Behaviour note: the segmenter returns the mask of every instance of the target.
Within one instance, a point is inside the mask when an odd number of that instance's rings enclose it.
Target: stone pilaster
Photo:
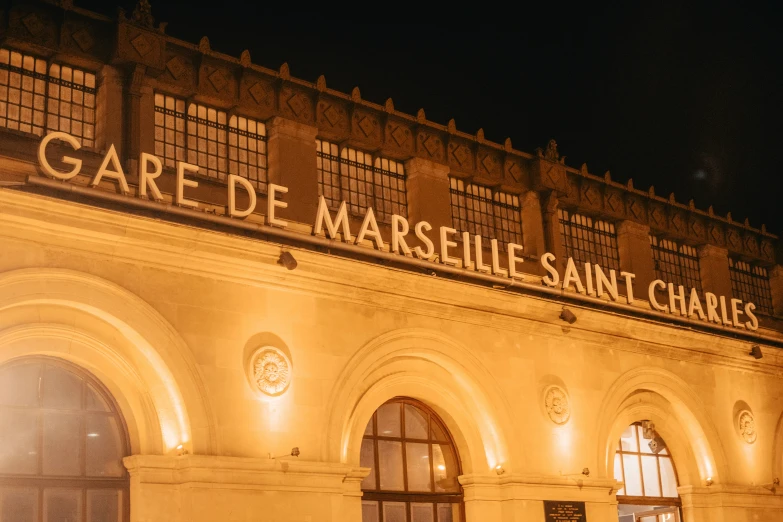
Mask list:
[[[99,151],[106,151],[113,143],[121,157],[123,145],[123,77],[121,71],[111,66],[102,67],[97,79],[95,145],[95,149]]]
[[[653,256],[649,236],[650,230],[648,226],[631,221],[621,221],[616,227],[620,266],[620,270],[635,274],[634,288],[638,290],[634,293],[640,298],[646,295],[647,286],[655,279]]]
[[[318,200],[318,182],[316,164],[316,142],[317,128],[280,117],[276,117],[266,122],[268,153],[268,181],[291,189],[282,199],[290,204],[287,209],[280,214],[287,220],[310,224],[316,215]]]
[[[452,226],[451,215],[449,177],[449,167],[444,165],[420,158],[414,158],[405,162],[406,180],[408,200],[408,215],[410,223],[415,223],[421,221],[427,221],[436,230],[443,226]]]
[[[531,190],[521,197],[521,214],[524,251],[525,255],[540,256],[546,252],[546,242],[544,230],[544,224],[540,198],[538,192]]]
[[[541,199],[543,209],[542,216],[542,222],[545,241],[545,250],[554,254],[556,258],[556,265],[560,272],[564,270],[566,263],[566,253],[561,236],[558,213],[558,209],[559,201],[553,191],[545,197]]]
[[[779,316],[783,315],[783,266],[779,265],[776,265],[769,269],[770,285],[772,297],[773,310],[775,315]]]
[[[711,292],[719,296],[726,296],[727,298],[732,295],[732,291],[728,259],[728,250],[723,248],[712,245],[704,245],[698,249],[701,277],[704,290]]]

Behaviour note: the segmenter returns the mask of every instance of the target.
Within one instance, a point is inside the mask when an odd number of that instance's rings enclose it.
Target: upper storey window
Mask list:
[[[374,208],[378,221],[390,223],[393,213],[407,218],[407,204],[406,179],[403,163],[348,147],[339,148],[337,144],[317,139],[317,166],[319,195],[323,195],[330,208],[337,209],[344,200],[347,204],[349,213],[358,216],[363,215],[368,207]]]
[[[730,275],[734,297],[741,299],[746,302],[751,302],[755,304],[759,312],[769,314],[773,312],[770,284],[768,272],[766,268],[735,259],[729,258]]]
[[[264,123],[236,115],[228,116],[227,112],[162,94],[155,93],[155,153],[164,160],[165,165],[173,167],[178,160],[200,166],[199,174],[209,179],[225,181],[228,174],[237,175],[246,179],[261,192],[267,192],[267,164],[266,131]]]
[[[678,243],[672,240],[660,238],[650,235],[656,278],[677,285],[682,285],[685,289],[696,288],[700,294],[702,290],[698,256],[695,247]]]
[[[0,48],[0,126],[40,136],[49,131],[62,131],[75,136],[84,147],[93,147],[95,143],[95,75],[80,69],[54,63],[48,65],[45,60],[10,50]]]
[[[558,209],[560,232],[566,255],[573,258],[575,262],[598,264],[601,268],[619,270],[619,257],[615,227],[613,223],[596,219],[577,213],[572,213],[563,209]]]
[[[521,211],[519,196],[501,191],[494,191],[488,187],[464,182],[456,178],[450,178],[451,209],[453,226],[458,230],[485,237],[498,240],[504,247],[509,243],[522,244]]]

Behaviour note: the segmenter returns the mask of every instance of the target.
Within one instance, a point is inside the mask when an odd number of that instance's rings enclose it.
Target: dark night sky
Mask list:
[[[391,96],[397,110],[413,114],[422,106],[431,121],[443,124],[453,117],[459,130],[473,134],[482,127],[488,139],[501,143],[509,136],[517,149],[529,152],[554,137],[568,164],[577,168],[586,161],[590,172],[599,175],[610,169],[613,179],[624,183],[631,177],[639,190],[654,185],[659,196],[674,192],[679,203],[694,197],[697,207],[705,210],[711,203],[718,215],[731,211],[735,222],[748,218],[755,228],[765,222],[772,233],[783,233],[783,214],[777,207],[783,185],[777,152],[783,142],[783,59],[780,15],[768,6],[710,4],[706,9],[638,2],[605,8],[571,6],[553,1],[550,6],[477,14],[478,8],[462,14],[454,7],[434,18],[377,4],[362,18],[350,18],[351,7],[325,3],[320,11],[303,11],[299,3],[286,7],[265,2],[211,1],[209,9],[186,2],[152,0],[155,20],[169,22],[166,33],[196,43],[206,34],[214,50],[236,56],[248,48],[254,63],[274,69],[288,61],[292,75],[313,82],[323,73],[329,87],[346,92],[359,85],[363,98],[381,104]],[[116,14],[115,4],[132,11],[135,1],[77,0],[76,5],[108,14]]]

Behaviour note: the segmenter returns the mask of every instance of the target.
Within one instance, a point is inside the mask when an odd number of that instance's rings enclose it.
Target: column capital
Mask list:
[[[310,143],[315,141],[318,132],[318,128],[292,120],[276,116],[266,122],[267,137],[270,139],[281,137],[293,138]]]
[[[617,225],[617,234],[620,235],[628,234],[644,238],[649,241],[648,237],[650,232],[650,226],[629,220],[622,220]]]
[[[728,250],[725,248],[710,244],[705,244],[698,248],[697,251],[700,258],[728,258]]]
[[[439,179],[446,179],[450,171],[449,166],[422,158],[415,157],[405,161],[405,167],[406,177],[409,179],[421,176]]]

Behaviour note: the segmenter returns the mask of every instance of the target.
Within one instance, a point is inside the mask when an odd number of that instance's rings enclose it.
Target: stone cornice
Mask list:
[[[710,244],[726,248],[733,254],[767,265],[774,265],[777,236],[750,226],[749,221],[735,222],[729,213],[725,218],[696,208],[693,200],[686,205],[676,201],[672,193],[667,199],[656,195],[652,187],[646,191],[635,189],[631,180],[626,184],[614,182],[608,172],[603,177],[590,174],[585,166],[580,170],[566,166],[557,154],[530,154],[513,148],[509,138],[502,144],[487,141],[481,128],[474,135],[458,130],[453,119],[444,125],[427,120],[423,108],[416,116],[396,111],[391,98],[382,105],[362,99],[358,87],[348,94],[329,88],[323,75],[313,83],[292,77],[287,63],[276,71],[252,63],[249,51],[237,58],[212,50],[206,37],[196,44],[174,38],[162,32],[165,24],[139,23],[121,14],[115,22],[79,9],[66,9],[42,2],[13,5],[5,18],[10,21],[4,31],[11,44],[29,45],[65,61],[109,62],[125,67],[141,64],[158,89],[264,120],[278,116],[315,126],[322,137],[403,160],[418,157],[446,165],[452,174],[520,193],[530,190],[555,193],[565,206],[613,220],[630,220],[650,227],[651,231],[695,245]],[[45,38],[47,31],[60,37]]]

